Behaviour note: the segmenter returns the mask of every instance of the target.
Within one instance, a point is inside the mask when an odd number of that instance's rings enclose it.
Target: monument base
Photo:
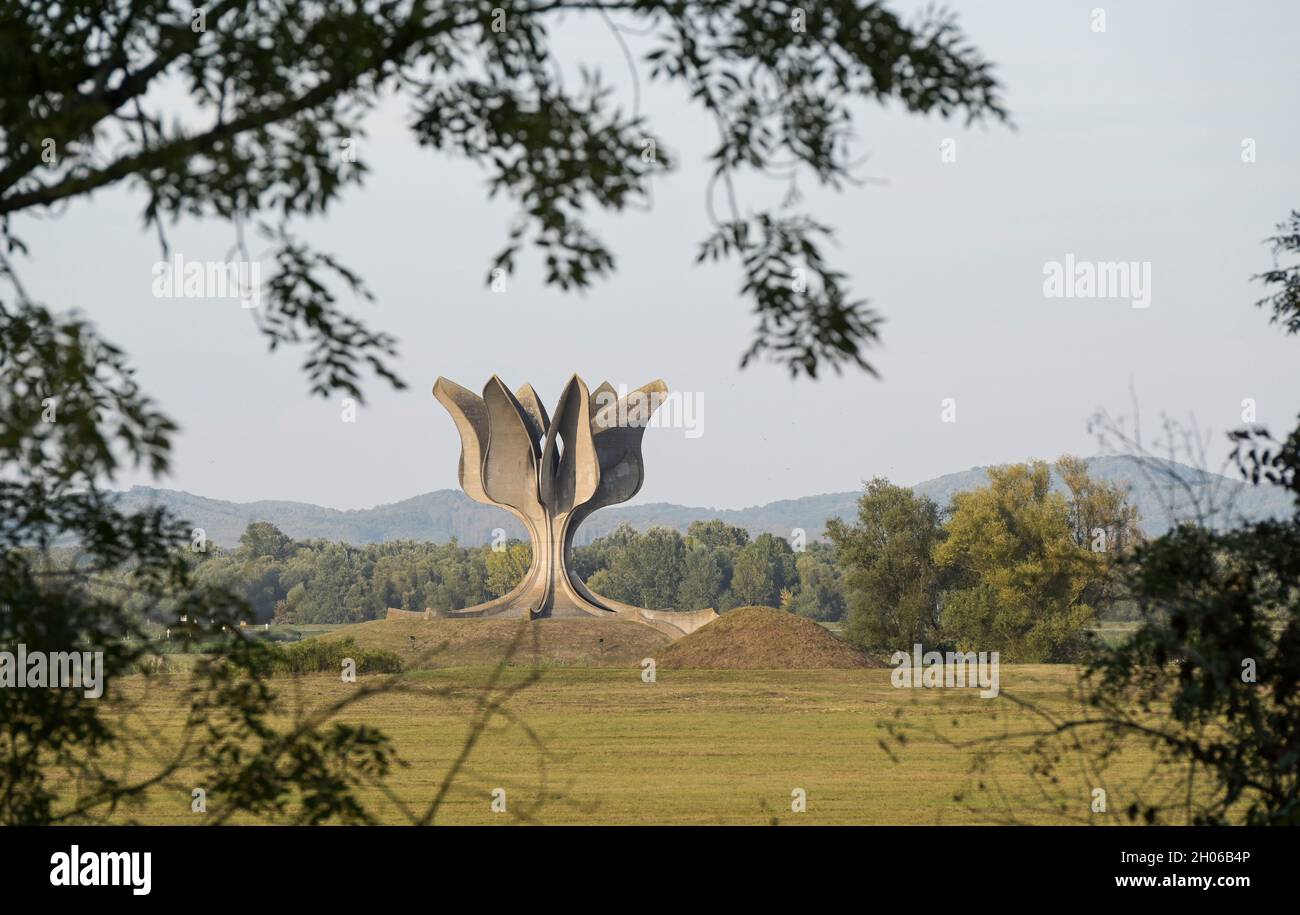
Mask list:
[[[441,613],[432,610],[412,611],[388,608],[387,619],[507,619],[588,618],[632,621],[647,625],[675,639],[695,631],[720,616],[713,608],[691,611],[654,610],[626,604],[591,592],[574,575],[571,582],[586,607],[575,603],[564,603],[537,611],[528,601],[515,599],[514,592],[496,600],[465,609]]]

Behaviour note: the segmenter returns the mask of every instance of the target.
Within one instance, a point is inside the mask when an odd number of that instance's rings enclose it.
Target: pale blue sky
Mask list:
[[[59,220],[16,224],[34,252],[22,275],[30,293],[53,306],[79,306],[132,355],[143,384],[181,424],[174,474],[159,484],[227,500],[292,499],[344,508],[369,506],[456,484],[455,428],[428,392],[439,373],[477,390],[494,371],[514,387],[528,380],[552,403],[570,373],[633,387],[660,376],[673,388],[704,395],[704,435],[652,429],[646,439],[647,479],[638,500],[734,507],[855,487],[876,474],[907,484],[974,465],[1096,451],[1085,421],[1099,407],[1125,412],[1131,376],[1146,414],[1192,415],[1217,433],[1239,424],[1242,398],[1256,398],[1261,422],[1288,429],[1300,407],[1300,340],[1284,339],[1251,304],[1260,293],[1248,278],[1272,263],[1262,239],[1300,200],[1300,3],[1095,2],[986,2],[962,5],[960,23],[998,67],[1019,130],[975,129],[869,108],[859,122],[865,174],[883,181],[836,195],[802,184],[809,210],[840,232],[834,258],[886,319],[883,346],[870,354],[883,379],[859,373],[794,383],[778,365],[737,369],[753,323],[733,265],[694,267],[695,247],[709,229],[703,202],[710,123],[675,90],[644,86],[643,107],[683,164],[655,188],[653,210],[598,220],[618,256],[619,274],[580,297],[543,289],[537,263],[525,260],[503,295],[483,288],[483,272],[504,236],[511,208],[486,201],[481,172],[418,147],[404,132],[401,105],[377,114],[360,150],[374,170],[367,183],[306,234],[365,275],[379,301],[356,307],[370,322],[399,336],[405,393],[369,384],[370,403],[354,425],[340,422],[340,404],[309,398],[293,350],[269,356],[238,303],[159,300],[149,294],[158,242],[140,228],[141,199],[116,190],[72,206]],[[1152,306],[1138,311],[1117,300],[1043,298],[1043,264],[1069,254],[1079,259],[1151,262]],[[625,66],[615,40],[597,20],[572,18],[556,34],[567,64],[594,63],[631,100]],[[172,232],[173,247],[189,259],[222,259],[233,238],[225,225],[184,225]],[[742,203],[769,205],[785,188],[766,182],[742,187]],[[942,164],[938,148],[945,137],[957,138],[957,162]],[[958,423],[939,421],[945,397],[958,401]],[[1090,30],[1091,10],[1106,10],[1106,33]],[[1256,141],[1257,162],[1241,162],[1243,138]]]

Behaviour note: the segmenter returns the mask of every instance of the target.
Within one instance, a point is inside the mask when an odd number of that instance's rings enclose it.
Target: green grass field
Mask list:
[[[506,705],[513,720],[497,719],[484,735],[436,818],[441,823],[498,824],[526,819],[555,824],[755,824],[777,819],[784,824],[918,824],[991,822],[1014,808],[1022,819],[1041,823],[1088,817],[1091,787],[1086,778],[1056,786],[1068,803],[1064,813],[1045,812],[1021,761],[1005,760],[983,778],[994,799],[953,800],[972,788],[971,751],[948,743],[994,734],[1023,723],[1008,694],[1065,710],[1076,671],[1068,666],[1002,666],[1002,697],[983,701],[974,690],[912,690],[892,688],[889,670],[811,671],[659,671],[656,683],[642,683],[639,668],[610,669],[547,667]],[[397,688],[350,707],[342,718],[374,725],[392,736],[404,764],[389,780],[396,801],[368,788],[362,795],[385,822],[404,822],[399,802],[415,809],[429,802],[462,745],[491,667],[414,670],[387,681]],[[182,677],[134,678],[123,686],[132,707],[165,740],[176,731],[175,699]],[[143,807],[120,815],[150,823],[184,824],[201,819],[190,811],[189,789],[183,785],[152,791]],[[308,709],[357,689],[328,674],[280,679],[279,684],[289,701]],[[1145,776],[1149,760],[1128,759],[1108,774],[1108,787]],[[904,746],[889,740],[888,721],[908,724],[912,735]],[[491,812],[491,790],[505,788],[507,813]],[[807,812],[791,813],[793,789],[806,791]],[[518,683],[531,675],[526,667],[505,670],[505,683]]]

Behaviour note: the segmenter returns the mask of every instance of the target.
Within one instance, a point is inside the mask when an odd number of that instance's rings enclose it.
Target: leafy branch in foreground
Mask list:
[[[1125,589],[1140,611],[1140,625],[1128,641],[1096,648],[1084,667],[1076,693],[1079,712],[1061,716],[1006,689],[1002,694],[1024,712],[1024,728],[962,745],[976,753],[976,789],[984,798],[983,808],[996,819],[1019,820],[1035,810],[1064,818],[1091,819],[1089,789],[1110,792],[1110,813],[1142,823],[1300,825],[1300,425],[1282,441],[1258,427],[1231,432],[1236,466],[1250,484],[1279,487],[1294,498],[1292,516],[1224,527],[1213,513],[1179,525],[1158,538],[1140,544],[1122,561]],[[998,757],[1018,760],[1037,793],[1028,801],[1008,802],[1001,783],[986,775]],[[1151,767],[1105,786],[1100,773],[1116,771],[1133,746],[1150,753]],[[1284,304],[1294,277],[1285,272],[1264,275],[1264,283],[1283,287],[1273,300]],[[1288,334],[1300,333],[1300,326],[1285,324]]]
[[[20,652],[98,657],[90,696],[75,683],[55,688],[0,688],[0,717],[6,732],[0,744],[0,824],[39,824],[116,820],[155,792],[172,790],[178,806],[188,806],[192,786],[210,791],[213,823],[244,815],[301,823],[374,821],[356,789],[382,782],[396,762],[391,741],[371,727],[336,719],[372,694],[400,687],[401,679],[381,677],[285,724],[286,706],[274,676],[280,649],[241,634],[240,623],[252,619],[251,607],[227,589],[197,582],[191,529],[159,509],[126,514],[100,485],[124,465],[143,465],[157,473],[169,466],[172,425],[138,389],[119,349],[100,339],[80,318],[60,319],[30,302],[0,303],[0,465],[10,472],[0,482],[0,649],[8,653],[6,677]],[[159,681],[159,658],[144,620],[152,616],[208,642],[172,710],[181,720],[145,721],[132,692]],[[494,698],[487,721],[501,713],[504,702]],[[74,554],[55,545],[74,540]]]
[[[665,138],[639,111],[640,76],[681,87],[717,127],[707,205],[717,234],[704,248],[738,258],[759,325],[744,362],[766,353],[800,374],[815,375],[819,366],[868,365],[861,351],[876,340],[878,320],[820,253],[830,230],[793,209],[800,174],[838,191],[855,180],[851,152],[856,105],[898,103],[905,112],[1008,122],[993,69],[945,10],[928,9],[909,23],[878,3],[832,0],[802,4],[661,0],[534,0],[504,8],[490,0],[390,0],[282,4],[273,0],[217,0],[198,6],[173,0],[76,0],[56,5],[29,0],[0,8],[0,241],[21,252],[15,217],[59,212],[69,202],[119,184],[143,193],[143,221],[166,241],[166,226],[185,216],[232,222],[242,245],[243,226],[280,224],[329,212],[344,192],[366,178],[365,117],[390,95],[409,102],[411,131],[420,144],[482,165],[490,195],[513,199],[518,212],[493,267],[510,273],[527,245],[541,252],[547,284],[580,290],[615,269],[614,255],[590,224],[591,210],[618,211],[649,200],[650,182],[674,166]],[[289,281],[271,282],[260,327],[277,343],[303,341],[317,353],[307,364],[315,392],[354,391],[359,368],[369,368],[392,383],[390,339],[343,315],[323,286]],[[599,17],[628,58],[634,111],[624,112],[599,72],[565,78],[550,39],[567,18]],[[793,190],[779,210],[744,211],[738,183],[752,176],[788,180]],[[287,242],[273,255],[283,270],[315,259]],[[715,216],[719,192],[727,215]]]
[[[1300,262],[1285,265],[1277,261],[1282,254],[1300,255],[1300,210],[1293,210],[1287,220],[1277,225],[1276,230],[1278,234],[1268,239],[1272,243],[1275,262],[1274,268],[1254,277],[1266,285],[1280,286],[1256,303],[1259,307],[1271,309],[1271,322],[1281,325],[1289,334],[1300,333]]]

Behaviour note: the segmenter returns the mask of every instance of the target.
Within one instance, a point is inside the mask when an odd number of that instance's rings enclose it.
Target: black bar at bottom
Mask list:
[[[983,827],[737,828],[590,828],[231,827],[212,829],[188,827],[11,827],[0,830],[0,879],[9,899],[37,894],[89,902],[92,897],[130,906],[154,901],[253,902],[264,899],[376,906],[394,904],[407,892],[436,905],[429,892],[466,891],[461,902],[519,900],[561,904],[575,892],[609,906],[661,904],[688,885],[694,899],[711,896],[732,902],[751,896],[770,905],[779,896],[808,900],[838,889],[880,901],[931,901],[997,898],[981,894],[1043,890],[1056,900],[1132,895],[1151,899],[1169,895],[1228,902],[1251,890],[1288,891],[1294,878],[1294,857],[1286,831],[1257,829]]]

